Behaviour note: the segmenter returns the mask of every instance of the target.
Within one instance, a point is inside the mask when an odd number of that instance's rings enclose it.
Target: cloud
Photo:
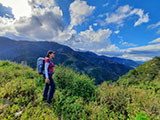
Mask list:
[[[118,30],[113,32],[116,34],[119,34],[120,31]]]
[[[158,38],[154,40],[148,43],[159,43],[160,42],[160,38]]]
[[[95,50],[97,49],[91,50],[100,55],[112,56],[110,57],[117,56],[122,56],[123,53],[122,50],[120,50],[115,44],[111,44],[103,48],[99,49]]]
[[[28,0],[0,0],[0,3],[4,4],[2,5],[4,6],[12,8],[12,13],[13,13],[15,18],[18,19],[21,17],[25,17],[23,16],[30,17],[31,15],[31,11],[32,13],[31,8],[28,3]]]
[[[69,10],[70,10],[71,24],[70,22],[71,26],[70,26],[71,28],[70,29],[74,26],[82,24],[85,20],[86,22],[86,17],[87,17],[92,14],[92,13],[95,8],[95,6],[91,6],[87,5],[86,1],[76,0],[72,3],[71,4]]]
[[[148,13],[146,14],[144,14],[144,11],[140,9],[134,9],[138,11],[134,14],[137,14],[140,18],[139,17],[138,21],[135,21],[137,22],[133,25],[136,26],[141,25],[143,23],[147,23],[149,21],[149,17]]]
[[[68,27],[65,26],[63,20],[63,13],[59,6],[57,6],[54,0],[47,0],[49,1],[41,0],[29,0],[29,2],[24,2],[27,6],[26,10],[27,14],[21,14],[17,12],[18,8],[15,8],[11,3],[6,4],[7,2],[2,4],[8,6],[10,4],[11,8],[14,9],[13,15],[17,17],[13,18],[5,17],[0,16],[0,35],[7,35],[19,39],[25,38],[29,40],[35,40],[54,41],[58,42],[71,47],[71,48],[76,49],[87,50],[95,52],[98,54],[101,54],[111,56],[115,56],[137,60],[144,60],[142,61],[148,60],[157,55],[160,55],[159,50],[160,52],[160,44],[137,47],[133,46],[136,45],[131,43],[121,41],[121,44],[125,46],[129,46],[132,48],[125,49],[121,49],[116,45],[111,43],[110,37],[112,33],[119,34],[119,29],[113,32],[109,29],[105,27],[105,29],[99,28],[97,31],[97,22],[93,24],[93,26],[90,25],[88,29],[83,31],[78,32],[74,30],[74,26],[80,25],[87,20],[90,15],[92,14],[95,9],[95,6],[89,6],[86,1],[76,0],[72,2],[69,8],[70,14],[71,19],[70,24]],[[128,5],[124,5],[126,6],[121,6],[112,13],[106,13],[105,16],[100,17],[106,17],[105,21],[101,21],[101,24],[111,24],[115,24],[121,26],[123,26],[126,19],[136,14],[138,17],[137,21],[134,24],[135,27],[149,21],[149,17],[148,13],[146,13],[141,9],[134,8]],[[152,26],[148,28],[155,28],[160,26],[158,22],[156,25],[152,25]],[[159,42],[159,39],[151,41],[151,43],[155,43]],[[18,2],[16,2],[16,6],[19,6]],[[27,10],[31,9],[31,13]],[[29,5],[29,9],[27,9],[28,7]],[[96,30],[93,29],[96,28]],[[6,0],[1,0],[4,1]]]
[[[154,29],[158,28],[158,31],[155,33],[160,34],[160,21],[155,24],[152,24],[147,27],[149,29]]]
[[[134,8],[128,5],[124,5],[126,6],[121,6],[114,12],[110,14],[111,13],[106,13],[106,21],[108,24],[112,23],[116,24],[120,26],[123,26],[124,24],[124,20],[129,17],[134,15],[138,15],[139,17],[139,19],[135,22],[134,26],[137,26],[143,24],[141,23],[145,23],[149,21],[149,17],[148,13],[144,14],[144,11],[141,9]]]
[[[32,6],[32,10],[34,8],[41,7],[39,6],[46,8],[50,8],[56,6],[56,4],[55,0],[46,0],[48,1],[44,0],[28,0],[29,4]]]
[[[54,0],[49,0],[46,2],[43,0],[38,1],[30,0],[28,6],[29,4],[32,11],[31,15],[29,17],[27,16],[21,16],[18,18],[14,19],[10,18],[0,17],[0,27],[4,29],[2,30],[0,30],[0,35],[4,35],[11,36],[10,34],[15,34],[13,35],[26,38],[30,38],[36,40],[52,40],[53,38],[59,34],[59,32],[64,30],[65,26],[63,22],[63,14],[59,7],[60,6],[53,6],[55,5],[53,1]],[[18,4],[17,2],[16,4]]]
[[[110,14],[108,13],[106,14],[107,18],[106,16],[106,21],[108,24],[113,23],[120,24],[118,25],[123,24],[124,19],[128,17],[129,15],[130,10],[131,12],[131,7],[128,5],[124,5],[126,6],[120,6],[115,12],[115,13]]]
[[[117,45],[111,44],[110,45],[104,48],[98,49],[94,49],[93,51],[98,54],[100,55],[104,55],[114,57],[119,57],[123,58],[130,59],[137,61],[146,61],[151,59],[155,56],[160,56],[160,44],[152,45],[142,46],[138,47],[134,47],[125,49],[121,49],[116,46]]]
[[[95,42],[104,41],[109,38],[112,32],[108,29],[99,29],[96,33],[93,29],[92,26],[89,26],[89,30],[84,31],[80,32],[80,35],[83,36],[91,41]]]
[[[96,26],[99,24],[95,23],[92,25]]]
[[[70,34],[66,34],[64,35],[68,37],[68,40],[64,42],[64,44],[69,46],[73,48],[74,49],[75,49],[79,48],[88,50],[95,49],[100,49],[102,47],[108,46],[110,44],[110,40],[109,38],[112,32],[110,29],[99,29],[96,31],[91,27],[93,26],[89,26],[89,29],[88,29],[84,31],[79,32],[81,33],[72,34],[68,35]]]
[[[27,19],[27,18],[22,19],[22,18],[18,21],[15,22],[15,28],[21,37],[22,36],[26,36],[24,37],[28,36],[32,38],[38,39],[45,40],[51,39],[59,33],[57,32],[64,29],[64,27],[63,22],[61,16],[59,16],[55,14],[52,12],[44,12],[46,13],[36,16],[38,15],[35,15]]]
[[[125,42],[123,42],[122,45],[125,46],[136,46],[136,44]]]
[[[156,28],[160,26],[160,21],[155,24],[152,24],[147,27],[147,28],[152,29]]]
[[[103,3],[103,7],[107,7],[109,4],[109,2],[108,2],[104,4]]]
[[[0,29],[1,27],[0,31],[0,35],[4,35],[8,32],[14,34],[16,34],[16,31],[13,25],[15,21],[13,18],[0,17]]]
[[[143,57],[150,58],[150,59],[154,57],[155,56],[160,56],[160,52],[159,54],[160,48],[160,44],[155,44],[157,45],[150,45],[138,47],[133,48],[129,48],[125,50],[125,52],[131,55],[133,55],[139,57]]]
[[[112,9],[116,8],[118,6],[119,2],[119,0],[115,0],[115,4],[112,5]]]
[[[151,45],[143,46],[132,48],[128,48],[126,51],[131,53],[132,51],[132,53],[136,51],[149,51],[147,52],[152,51],[159,51],[160,49],[160,44],[155,44],[157,45]]]
[[[134,54],[122,54],[124,55],[120,56],[121,58],[134,60],[135,61],[141,61],[145,62],[152,59],[154,56],[153,57],[149,57],[140,55],[136,54],[138,55]]]
[[[152,59],[154,56],[160,56],[160,51],[159,53],[160,49],[160,44],[155,44],[157,45],[150,45],[137,47],[131,48],[129,48],[125,50],[125,55],[124,53],[123,57],[127,57],[128,55],[128,59],[129,58],[137,60],[141,60],[144,61]]]
[[[100,14],[96,17],[102,18],[106,16],[106,14],[104,13],[102,14]]]

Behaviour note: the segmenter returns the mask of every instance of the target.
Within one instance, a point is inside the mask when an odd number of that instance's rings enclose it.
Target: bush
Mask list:
[[[77,73],[70,68],[62,66],[61,64],[60,66],[56,66],[55,69],[56,73],[55,71],[54,78],[55,84],[57,88],[58,89],[63,90],[65,91],[67,95],[72,96],[76,96],[83,97],[85,101],[88,101],[94,99],[95,93],[95,89],[94,80],[89,78],[88,76],[83,74],[81,76],[80,73]]]

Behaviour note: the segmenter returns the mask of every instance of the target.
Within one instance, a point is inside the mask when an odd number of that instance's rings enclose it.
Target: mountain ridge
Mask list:
[[[16,41],[4,37],[0,37],[0,59],[4,60],[6,59],[20,63],[22,62],[20,61],[27,61],[28,65],[35,69],[36,67],[36,61],[38,57],[42,57],[46,55],[47,51],[50,49],[56,51],[55,57],[53,60],[55,64],[63,64],[72,68],[82,73],[88,74],[91,77],[96,79],[94,84],[99,84],[103,82],[105,80],[111,80],[116,81],[119,77],[120,76],[126,73],[131,69],[133,69],[132,67],[117,63],[107,59],[101,58],[97,55],[95,53],[89,52],[78,52],[69,47],[55,42],[37,41],[29,42],[31,41],[20,41],[22,40]]]

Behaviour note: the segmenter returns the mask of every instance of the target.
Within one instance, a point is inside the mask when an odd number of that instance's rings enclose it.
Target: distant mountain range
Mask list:
[[[96,56],[100,58],[103,58],[107,60],[110,60],[117,63],[132,67],[134,68],[139,66],[139,65],[144,63],[145,62],[139,61],[134,61],[129,59],[125,59],[116,57],[110,57],[102,55],[98,56],[98,55],[94,53],[89,51],[85,51],[85,52],[81,50],[80,49],[81,54],[82,52],[90,54],[94,56]],[[77,52],[79,51],[78,49]]]
[[[28,65],[35,69],[36,67],[36,62],[38,57],[44,57],[46,54],[48,50],[52,50],[56,51],[55,57],[53,60],[55,64],[63,64],[64,66],[68,66],[77,71],[81,73],[89,74],[87,75],[90,77],[95,78],[95,84],[99,84],[103,82],[104,81],[113,80],[111,81],[116,81],[119,77],[123,75],[133,68],[138,66],[140,64],[130,60],[129,60],[113,57],[99,56],[96,54],[92,52],[87,51],[85,52],[79,51],[75,51],[69,47],[64,45],[59,44],[55,42],[41,41],[21,41],[23,40],[18,41],[12,40],[8,38],[2,37],[0,37],[0,59],[3,60],[9,59],[7,60],[18,62],[16,63],[21,63],[21,61],[26,61]]]
[[[117,62],[117,63],[123,64],[134,68],[140,65],[140,63],[136,62],[132,60],[129,60],[129,59],[117,58],[117,57],[107,57],[107,56],[103,56],[104,55],[100,56],[100,57],[108,60],[110,60],[114,62]],[[142,63],[141,64],[142,64]]]

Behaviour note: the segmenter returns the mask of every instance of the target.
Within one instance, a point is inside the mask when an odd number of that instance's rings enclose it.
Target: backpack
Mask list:
[[[39,74],[42,75],[44,70],[44,64],[45,66],[44,62],[44,58],[43,57],[39,57],[37,60],[37,69]]]
[[[45,58],[41,57],[40,56],[37,60],[37,68],[38,72],[40,75],[44,74],[45,60]],[[50,62],[51,64],[51,61]]]

